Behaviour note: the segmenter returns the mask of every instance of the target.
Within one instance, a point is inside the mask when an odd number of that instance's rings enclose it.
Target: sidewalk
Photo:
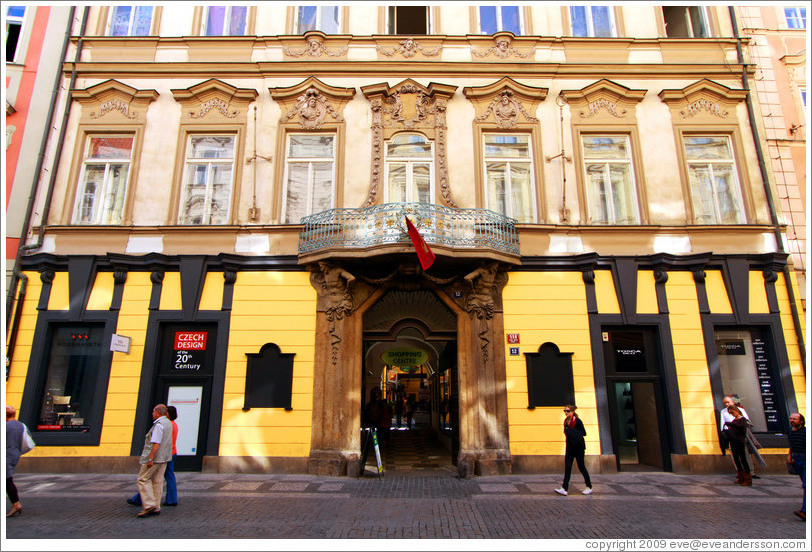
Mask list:
[[[731,484],[736,474],[703,476],[666,473],[625,473],[593,476],[595,494],[582,496],[582,479],[576,469],[568,497],[557,496],[553,491],[561,483],[560,475],[535,475],[480,477],[462,480],[444,475],[405,475],[377,477],[368,469],[366,478],[339,478],[302,475],[255,475],[178,473],[179,507],[164,507],[160,516],[136,519],[137,509],[124,501],[135,492],[135,474],[18,474],[15,478],[24,510],[22,515],[6,520],[5,539],[136,539],[147,538],[198,539],[571,539],[697,538],[702,539],[805,539],[806,525],[792,514],[800,506],[802,491],[798,476],[765,475],[750,488]],[[9,549],[19,549],[20,543],[5,541]]]

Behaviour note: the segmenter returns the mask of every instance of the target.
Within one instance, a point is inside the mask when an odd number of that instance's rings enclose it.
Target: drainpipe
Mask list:
[[[769,178],[756,123],[756,118],[749,86],[747,71],[741,44],[742,40],[738,30],[735,7],[728,6],[734,36],[736,40],[738,61],[742,66],[742,79],[743,89],[747,92],[746,103],[749,121],[755,144],[758,161],[776,242],[779,253],[786,253],[774,201],[769,183]],[[783,268],[794,327],[801,355],[802,368],[806,376],[806,356],[805,337],[801,329],[799,311],[793,287],[789,266],[785,264]]]
[[[82,48],[82,38],[86,29],[89,7],[85,7],[81,24],[79,40],[66,103],[54,159],[54,168],[51,172],[45,204],[43,211],[41,224],[36,243],[26,245],[22,244],[28,233],[38,189],[38,184],[43,168],[45,153],[49,139],[57,99],[62,79],[62,70],[58,71],[56,75],[47,117],[49,126],[42,139],[30,193],[14,267],[7,294],[6,319],[10,327],[9,334],[10,338],[16,338],[16,334],[19,317],[11,321],[11,314],[14,309],[15,293],[18,282],[23,279],[20,268],[21,259],[25,252],[41,248],[44,236],[44,232],[50,207],[56,175],[56,166],[59,161],[64,144],[64,140],[71,103],[71,90],[75,84],[76,78],[76,64],[79,60]],[[60,60],[64,60],[70,43],[71,32],[76,7],[71,7],[69,12],[68,26],[62,48]],[[8,344],[6,359],[8,364],[15,345],[12,339]],[[22,285],[17,301],[17,310],[18,314],[26,286]]]

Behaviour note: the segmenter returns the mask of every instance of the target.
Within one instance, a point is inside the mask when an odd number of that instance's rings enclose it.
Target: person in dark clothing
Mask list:
[[[573,459],[577,462],[578,468],[584,478],[586,486],[582,493],[587,495],[592,493],[592,483],[584,462],[585,450],[585,440],[586,432],[582,422],[575,412],[577,407],[574,405],[567,405],[564,409],[566,416],[564,423],[564,432],[566,441],[565,460],[565,473],[562,487],[554,490],[560,495],[567,496],[569,483],[571,476]]]
[[[749,422],[743,415],[740,409],[734,405],[730,405],[727,409],[733,419],[726,423],[732,456],[737,470],[737,478],[734,484],[739,484],[743,486],[752,486],[752,475],[747,457],[746,445]]]
[[[789,449],[789,453],[787,458],[787,462],[793,464],[796,472],[799,476],[801,480],[804,493],[801,509],[793,513],[801,519],[805,521],[805,505],[806,501],[805,478],[806,456],[806,437],[805,418],[799,413],[792,413],[789,419],[792,430],[788,433]]]

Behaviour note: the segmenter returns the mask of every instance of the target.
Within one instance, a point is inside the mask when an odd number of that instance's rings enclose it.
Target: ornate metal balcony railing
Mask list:
[[[327,210],[301,219],[304,226],[299,239],[299,255],[313,253],[330,248],[365,248],[378,245],[411,243],[406,229],[405,216],[409,218],[429,246],[446,246],[450,248],[477,249],[483,248],[510,255],[519,255],[519,240],[515,225],[517,221],[490,210],[450,208],[428,203],[388,203],[367,208],[351,209],[347,208]]]

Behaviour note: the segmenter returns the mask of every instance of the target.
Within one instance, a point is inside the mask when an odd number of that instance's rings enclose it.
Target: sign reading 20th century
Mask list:
[[[204,363],[206,350],[207,338],[207,331],[176,331],[174,338],[174,363],[173,367],[175,370],[194,371],[199,371]]]

